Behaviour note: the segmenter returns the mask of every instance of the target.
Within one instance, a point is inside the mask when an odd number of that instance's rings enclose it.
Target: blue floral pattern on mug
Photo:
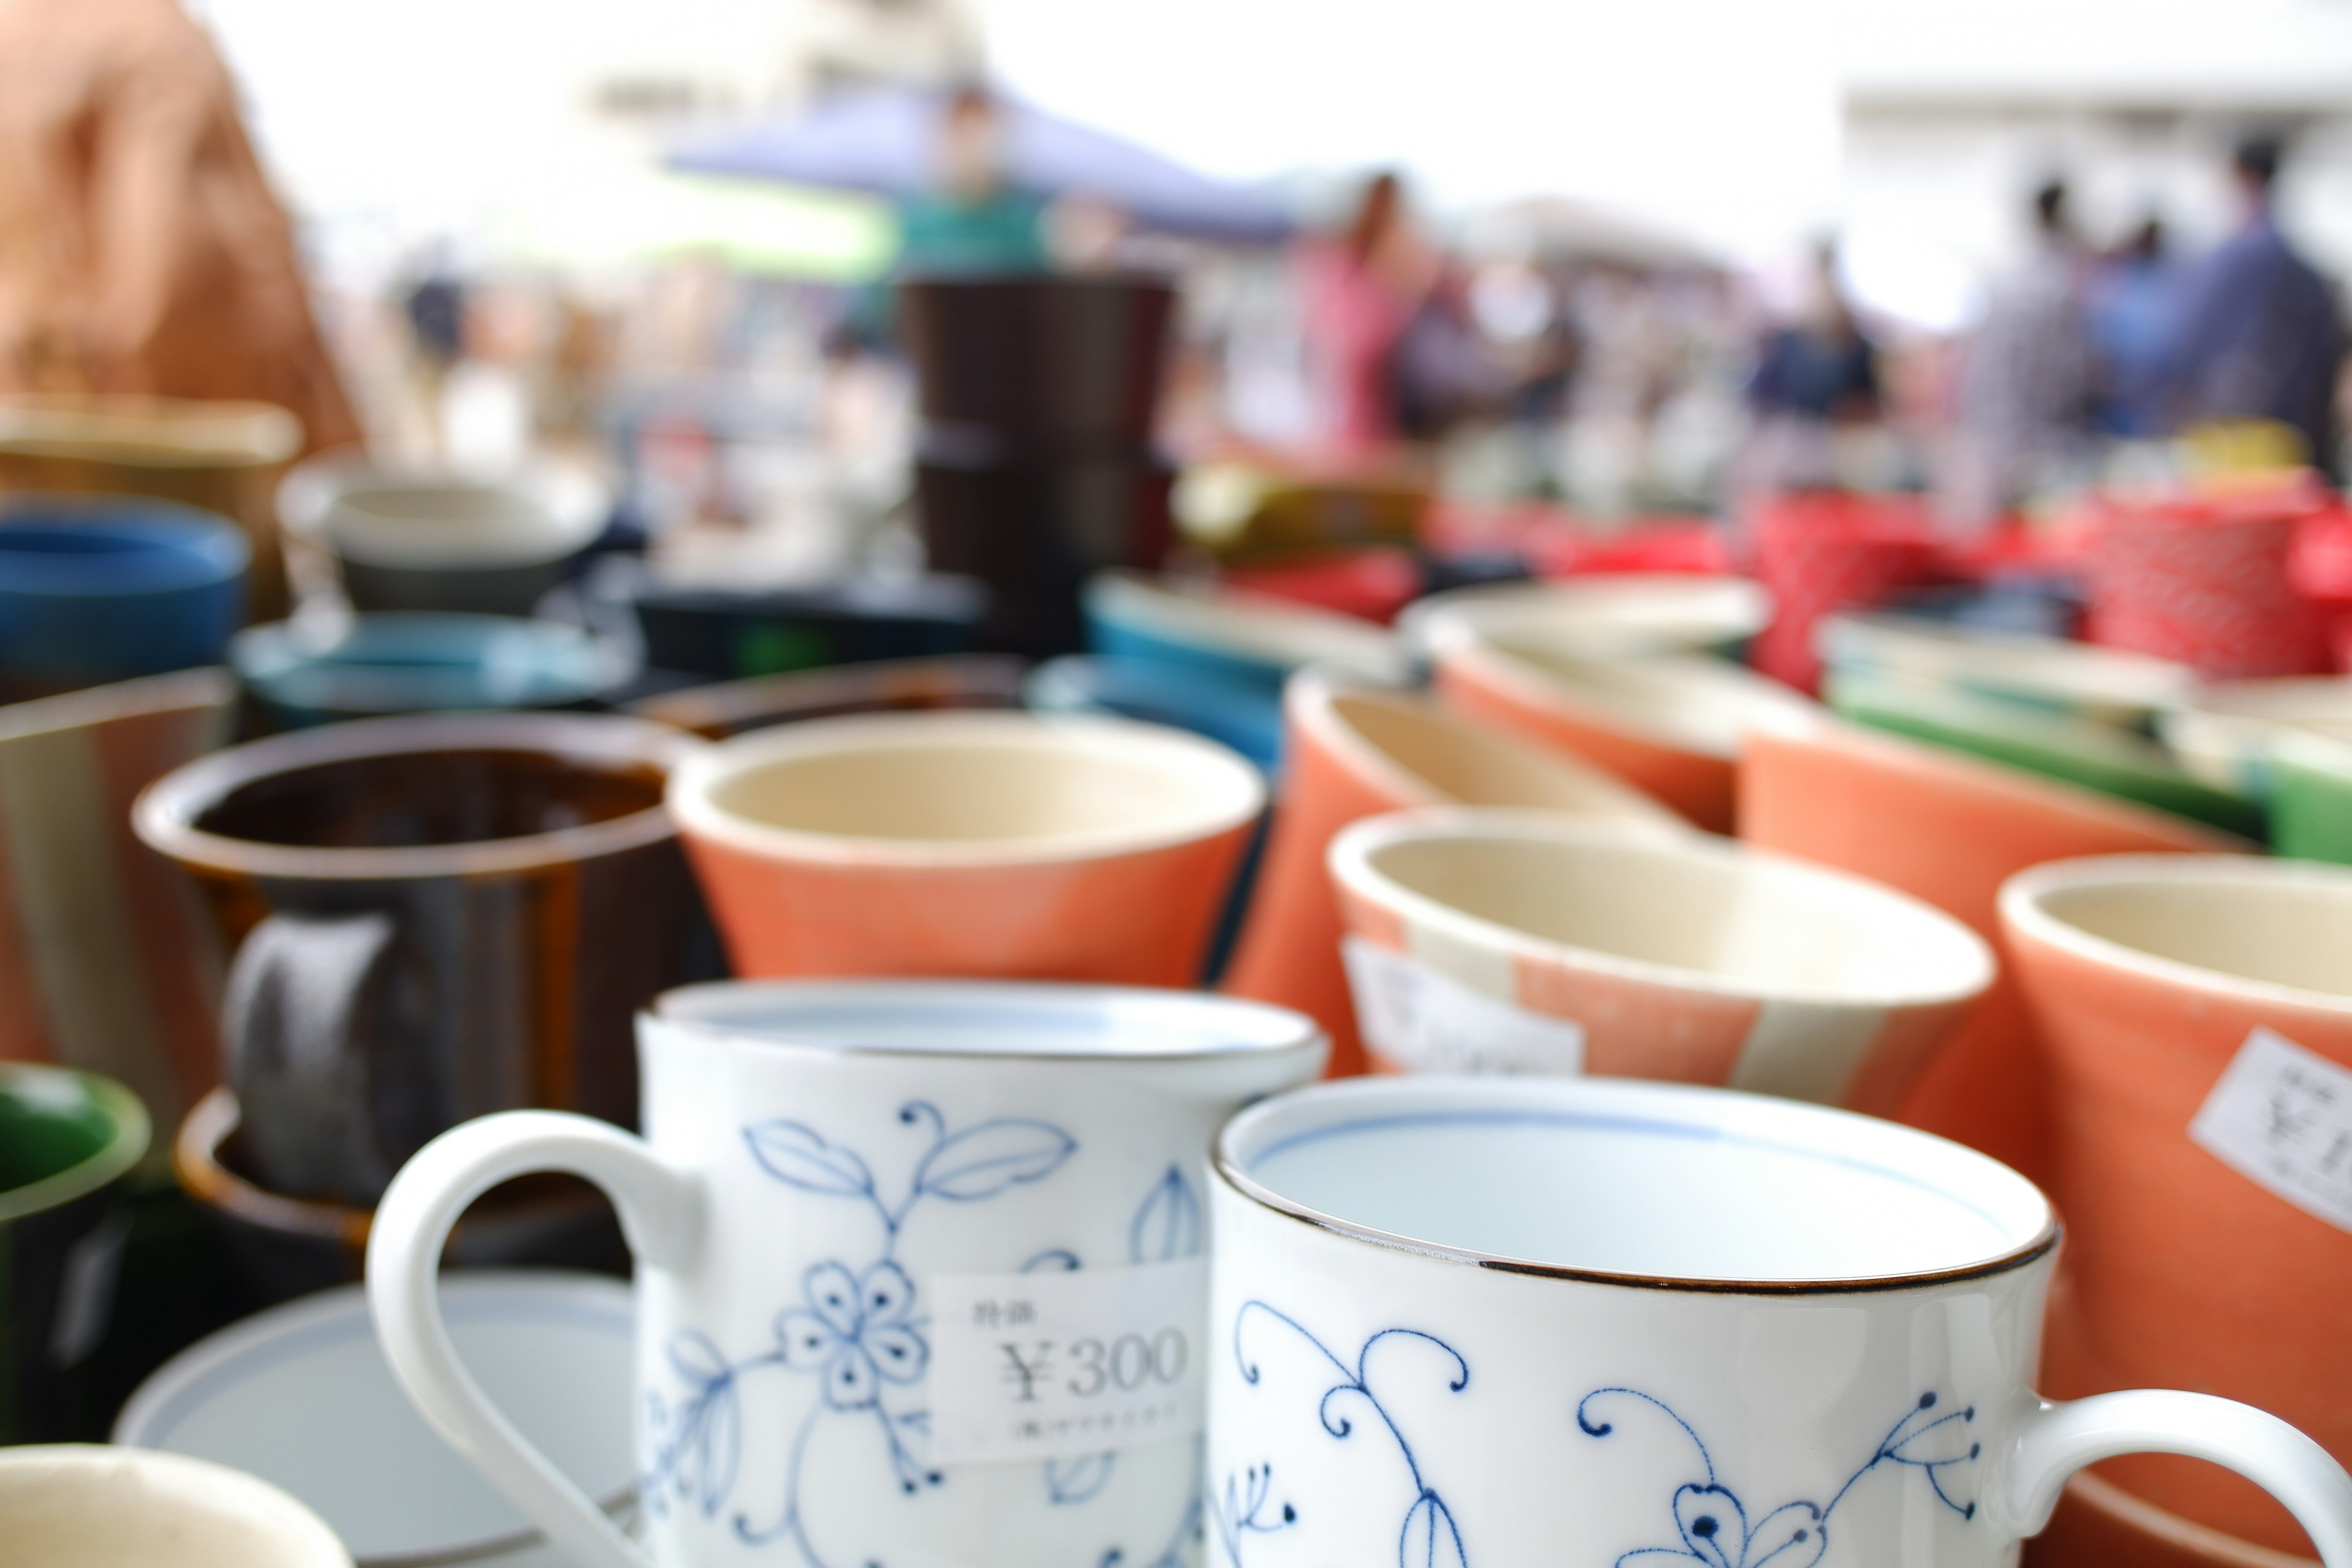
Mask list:
[[[820,1392],[790,1443],[779,1513],[764,1524],[738,1509],[729,1521],[736,1536],[752,1544],[788,1540],[808,1568],[845,1568],[827,1562],[811,1539],[801,1477],[812,1440],[829,1417],[874,1421],[899,1490],[909,1494],[945,1484],[946,1476],[921,1462],[918,1449],[929,1431],[929,1411],[913,1403],[930,1354],[915,1282],[895,1257],[903,1226],[922,1202],[978,1203],[1052,1176],[1078,1148],[1070,1134],[1042,1120],[1000,1117],[955,1131],[936,1106],[918,1100],[901,1108],[897,1120],[929,1139],[897,1200],[887,1197],[864,1156],[801,1122],[779,1118],[745,1126],[741,1133],[751,1159],[773,1179],[803,1192],[865,1204],[879,1223],[879,1254],[859,1267],[837,1258],[814,1262],[802,1276],[801,1298],[773,1320],[773,1347],[731,1361],[705,1333],[684,1328],[672,1336],[667,1360],[687,1392],[677,1403],[649,1395],[652,1466],[639,1490],[657,1514],[680,1500],[715,1520],[731,1507],[742,1450],[741,1386],[749,1375],[772,1368],[817,1379]],[[1200,1200],[1181,1171],[1171,1165],[1146,1195],[1130,1226],[1131,1262],[1189,1257],[1201,1248]],[[1046,1462],[1044,1481],[1052,1504],[1080,1504],[1099,1493],[1112,1474],[1114,1454]],[[1190,1502],[1164,1550],[1137,1568],[1175,1568],[1186,1542],[1199,1535],[1198,1476]],[[1030,1258],[1023,1268],[1078,1268],[1076,1252],[1057,1248]],[[1117,1568],[1128,1556],[1115,1546],[1096,1568]]]
[[[1626,1387],[1595,1389],[1579,1403],[1574,1415],[1580,1431],[1600,1440],[1619,1428],[1601,1412],[1612,1408],[1662,1415],[1690,1441],[1699,1472],[1679,1483],[1670,1497],[1670,1512],[1680,1544],[1633,1548],[1614,1558],[1618,1567],[1643,1559],[1681,1559],[1716,1568],[1811,1568],[1829,1549],[1832,1516],[1858,1482],[1885,1465],[1922,1472],[1939,1502],[1966,1521],[1975,1518],[1976,1501],[1958,1501],[1947,1488],[1944,1472],[1976,1461],[1981,1447],[1972,1436],[1975,1406],[1937,1414],[1939,1396],[1926,1392],[1878,1443],[1871,1457],[1823,1503],[1802,1500],[1780,1504],[1751,1521],[1743,1500],[1720,1479],[1706,1446],[1691,1425],[1660,1398]]]
[[[1417,1342],[1435,1348],[1452,1370],[1444,1377],[1444,1388],[1458,1394],[1468,1386],[1471,1367],[1461,1354],[1435,1335],[1415,1329],[1391,1327],[1370,1335],[1349,1363],[1296,1319],[1262,1300],[1251,1300],[1234,1313],[1233,1350],[1243,1382],[1254,1387],[1261,1383],[1262,1366],[1244,1346],[1244,1336],[1253,1321],[1263,1321],[1286,1331],[1327,1361],[1338,1379],[1319,1397],[1315,1415],[1323,1428],[1334,1440],[1348,1441],[1358,1430],[1354,1412],[1375,1417],[1402,1458],[1412,1493],[1398,1527],[1398,1568],[1468,1568],[1463,1541],[1449,1507],[1426,1477],[1412,1445],[1373,1384],[1373,1355],[1381,1347]],[[1286,1498],[1276,1505],[1274,1469],[1269,1461],[1227,1476],[1208,1506],[1227,1563],[1243,1568],[1248,1538],[1286,1531],[1302,1523],[1301,1509]]]

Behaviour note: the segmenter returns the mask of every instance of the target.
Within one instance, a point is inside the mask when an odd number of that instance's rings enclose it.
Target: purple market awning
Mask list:
[[[1125,211],[1139,228],[1243,244],[1278,242],[1295,226],[1286,204],[1264,191],[1202,175],[1141,146],[1012,100],[999,98],[1006,179],[1015,187],[1040,197],[1092,196]],[[942,96],[916,89],[844,90],[790,118],[693,137],[671,151],[668,166],[682,171],[772,180],[897,196],[921,192],[932,184]]]

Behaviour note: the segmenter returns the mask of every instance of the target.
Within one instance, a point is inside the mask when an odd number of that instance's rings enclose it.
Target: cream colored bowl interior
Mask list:
[[[1786,731],[1811,723],[1820,713],[1816,705],[1792,690],[1719,659],[1702,655],[1669,656],[1604,661],[1580,658],[1532,637],[1501,637],[1492,640],[1492,648],[1573,700],[1596,706],[1622,718],[1631,729],[1664,737],[1702,754],[1728,758],[1737,755],[1744,734],[1756,730]]]
[[[1474,805],[1549,808],[1574,813],[1650,817],[1662,821],[1675,820],[1666,809],[1598,772],[1562,763],[1477,727],[1456,721],[1423,702],[1366,693],[1336,693],[1328,700],[1333,715],[1356,736],[1390,763],[1450,801]]]
[[[1733,850],[1693,852],[1671,847],[1497,836],[1409,838],[1374,847],[1366,858],[1376,875],[1462,915],[1583,953],[1696,975],[1735,992],[1856,1002],[1965,993],[1981,982],[1986,952],[1967,931],[1925,907],[1859,883]]]
[[[2352,878],[2329,883],[2288,880],[2233,881],[2200,878],[2173,881],[2151,879],[2049,889],[2036,900],[2045,915],[2089,934],[2151,956],[2240,979],[2352,998]]]

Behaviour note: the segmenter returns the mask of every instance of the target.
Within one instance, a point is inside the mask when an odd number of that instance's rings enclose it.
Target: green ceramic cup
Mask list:
[[[2352,744],[2320,735],[2297,733],[2273,737],[2265,760],[2271,789],[2270,808],[2272,847],[2281,856],[2352,865]]]
[[[113,1304],[113,1285],[129,1221],[120,1207],[121,1187],[148,1149],[151,1132],[147,1112],[132,1091],[108,1079],[54,1067],[0,1061],[0,1445],[56,1440],[104,1434],[107,1412],[93,1408],[86,1366],[105,1334]]]

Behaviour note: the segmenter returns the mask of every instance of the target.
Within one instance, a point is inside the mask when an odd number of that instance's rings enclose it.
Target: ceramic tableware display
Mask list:
[[[2176,660],[2216,679],[2301,675],[2327,668],[2324,629],[2314,608],[2294,588],[2288,563],[2308,500],[2282,491],[2271,496],[2106,498],[2097,503],[2084,530],[2083,563],[2089,604],[2086,634],[2095,642]]]
[[[246,531],[252,550],[247,612],[257,619],[276,618],[289,608],[288,590],[273,497],[287,465],[303,445],[302,423],[286,409],[254,402],[46,395],[0,397],[0,491],[58,491],[151,497],[191,506],[234,520]]]
[[[1309,664],[1323,665],[1360,677],[1388,679],[1402,674],[1402,647],[1392,633],[1371,623],[1277,600],[1136,573],[1103,573],[1088,583],[1084,598],[1091,649],[1111,660],[1162,663],[1276,691],[1293,671]]]
[[[226,670],[209,668],[174,673],[0,708],[0,1058],[52,1061],[108,1075],[133,1089],[165,1128],[218,1077],[216,1016],[223,959],[197,902],[181,879],[137,840],[130,826],[131,802],[152,780],[221,743],[230,729],[236,687]]]
[[[2263,818],[2260,805],[2245,795],[2212,787],[2180,770],[2162,747],[2107,724],[2056,713],[2036,712],[2011,703],[1897,678],[1853,675],[1842,670],[1831,673],[1823,691],[1832,709],[1857,722],[1963,751],[2246,835],[2260,834]]]
[[[1228,749],[1176,730],[1105,718],[976,712],[859,715],[803,723],[720,742],[677,772],[667,799],[739,974],[963,974],[1189,985],[1266,793],[1258,771]]]
[[[1943,910],[1991,942],[2002,963],[1993,986],[1930,1062],[1897,1114],[1903,1120],[1992,1153],[2038,1179],[2048,1175],[2042,1068],[2000,935],[1996,902],[2001,881],[2016,871],[2053,859],[2105,853],[2250,849],[2253,847],[2188,821],[1993,763],[1833,721],[1797,734],[1756,736],[1743,762],[1739,806],[1745,842],[1873,879]]]
[[[2049,1367],[2058,1393],[2090,1393],[2160,1377],[2255,1403],[2301,1426],[2339,1457],[2352,1453],[2352,1360],[2344,1353],[2342,1302],[2352,1289],[2352,1211],[2340,1164],[2352,1129],[2352,988],[2343,957],[2352,941],[2352,869],[2248,857],[2105,857],[2048,865],[2011,880],[2000,898],[2007,942],[2039,1025],[2053,1071],[2053,1191],[2075,1237],[2064,1290],[2053,1304]],[[2109,1479],[2161,1508],[2273,1550],[2301,1550],[2293,1524],[2260,1494],[2230,1478],[2156,1459],[2136,1459],[2108,1468]]]
[[[551,621],[459,614],[383,613],[320,622],[289,621],[248,627],[231,642],[230,661],[281,727],[303,727],[341,720],[425,711],[563,707],[583,702],[619,677],[613,656],[583,630]]]
[[[1816,646],[1828,669],[1843,675],[1893,678],[2124,729],[2147,731],[2160,713],[2188,700],[2197,679],[2194,670],[2174,662],[2059,638],[1968,626],[1913,615],[1887,613],[1831,616],[1815,630]]]
[[[1958,1145],[1847,1112],[1713,1089],[1587,1079],[1387,1079],[1324,1085],[1244,1111],[1219,1134],[1213,1168],[1208,1506],[1213,1558],[1243,1568],[1332,1563],[1525,1568],[1557,1563],[1999,1566],[2042,1526],[2070,1474],[2110,1455],[2149,1450],[2196,1455],[2255,1477],[2303,1519],[2332,1568],[2352,1563],[2352,1476],[2278,1417],[2203,1394],[2140,1391],[2052,1405],[2034,1394],[2040,1317],[2060,1236],[2051,1203],[2017,1173]]]
[[[1272,773],[1279,765],[1283,725],[1280,697],[1258,684],[1163,661],[1073,655],[1047,661],[1034,671],[1024,687],[1026,704],[1037,711],[1108,714],[1175,726],[1223,742]]]
[[[1508,628],[1489,633],[1441,621],[1434,626],[1436,688],[1448,706],[1579,756],[1638,787],[1709,831],[1728,832],[1733,825],[1736,773],[1743,742],[1754,731],[1797,729],[1817,719],[1821,710],[1796,691],[1723,660],[1695,655],[1599,659],[1561,652],[1540,636]]]
[[[642,699],[628,704],[626,711],[716,739],[782,723],[859,712],[1019,707],[1023,700],[1024,661],[1006,656],[957,655],[937,658],[892,659],[696,686]]]
[[[180,1353],[141,1385],[114,1424],[114,1442],[227,1465],[282,1489],[321,1516],[362,1568],[427,1563],[444,1568],[558,1568],[558,1557],[532,1525],[427,1426],[396,1385],[377,1342],[363,1293],[354,1285],[275,1308],[233,1325]],[[472,1273],[448,1279],[441,1297],[458,1357],[501,1410],[571,1482],[616,1515],[634,1507],[635,1473],[631,1427],[635,1314],[629,1287],[622,1281],[554,1271]]]
[[[223,1023],[226,1077],[239,1098],[251,1173],[273,1192],[369,1204],[404,1157],[444,1127],[491,1110],[546,1104],[632,1122],[637,1100],[627,1015],[666,987],[709,974],[702,912],[661,797],[667,775],[704,743],[662,725],[609,715],[422,715],[271,737],[197,760],[152,785],[133,809],[137,833],[194,879],[235,953]]]
[[[1591,657],[1697,651],[1735,654],[1771,620],[1771,600],[1759,584],[1747,579],[1681,574],[1612,574],[1533,583],[1462,588],[1420,599],[1400,616],[1399,634],[1424,659],[1445,636],[1440,623],[1457,620],[1474,627],[1533,634],[1562,652]]]
[[[648,1103],[645,1141],[576,1117],[518,1112],[458,1128],[420,1152],[389,1191],[370,1250],[368,1292],[393,1371],[429,1420],[583,1568],[701,1568],[769,1562],[955,1563],[970,1568],[1081,1568],[1181,1560],[1200,1522],[1199,1377],[1218,1350],[1202,1332],[1204,1147],[1234,1109],[1316,1074],[1325,1045],[1309,1020],[1277,1009],[1174,992],[989,983],[834,983],[704,986],[672,994],[641,1026]],[[638,1253],[637,1439],[646,1549],[626,1542],[585,1496],[521,1442],[451,1356],[433,1276],[441,1238],[468,1199],[496,1180],[540,1168],[587,1175],[613,1195]]]
[[[278,508],[285,531],[333,554],[348,597],[362,611],[446,611],[527,616],[605,527],[611,505],[604,486],[583,469],[545,462],[493,479],[453,469],[379,464],[362,457],[339,456],[308,461],[292,471],[278,489]]]
[[[1590,1073],[1716,1084],[1882,1111],[1897,1104],[1925,1062],[1994,977],[1987,945],[1958,921],[1904,895],[1862,879],[1696,834],[1640,837],[1552,814],[1454,808],[1399,813],[1354,824],[1333,841],[1328,860],[1350,933],[1347,952],[1359,1022],[1377,1062],[1406,1070]]]
[[[9,1568],[103,1568],[137,1563],[138,1568],[353,1568],[333,1531],[315,1513],[274,1486],[227,1467],[179,1456],[94,1444],[0,1448],[0,1563]]]
[[[2157,719],[2158,731],[2183,770],[2210,785],[2266,799],[2270,790],[2269,752],[2283,734],[2305,731],[2352,742],[2352,680],[2340,677],[2305,677],[2210,683],[2185,694],[2179,705]]]
[[[1758,575],[1773,598],[1774,621],[1756,640],[1751,651],[1756,668],[1804,691],[1815,689],[1822,667],[1816,637],[1819,622],[1840,612],[1872,608],[1937,577],[1941,554],[1925,509],[1915,498],[1799,492],[1774,497],[1749,521]]]
[[[1295,676],[1285,691],[1285,772],[1257,883],[1222,984],[1234,994],[1296,1008],[1316,1018],[1333,1037],[1333,1072],[1341,1076],[1364,1070],[1365,1059],[1339,950],[1345,928],[1324,860],[1334,835],[1359,818],[1413,806],[1460,805],[1529,807],[1608,820],[1635,832],[1674,833],[1684,826],[1673,812],[1597,769],[1441,708],[1426,697],[1343,680],[1310,669]]]
[[[290,1194],[271,1189],[255,1179],[240,1132],[241,1112],[235,1093],[225,1086],[211,1090],[182,1121],[172,1147],[172,1164],[181,1190],[202,1209],[231,1265],[238,1303],[253,1310],[361,1280],[373,1208],[353,1202]],[[561,1268],[625,1275],[629,1260],[609,1207],[586,1184],[541,1177],[496,1190],[467,1211],[444,1253],[445,1268]]]
[[[163,502],[60,497],[0,502],[0,694],[12,701],[219,662],[240,620],[250,551],[245,537],[224,518]]]
[[[142,1105],[125,1087],[102,1078],[51,1067],[0,1062],[0,1444],[98,1436],[103,1426],[77,1374],[105,1332],[111,1308],[112,1285],[124,1238],[124,1222],[117,1208],[120,1185],[147,1151],[152,1128]]]

